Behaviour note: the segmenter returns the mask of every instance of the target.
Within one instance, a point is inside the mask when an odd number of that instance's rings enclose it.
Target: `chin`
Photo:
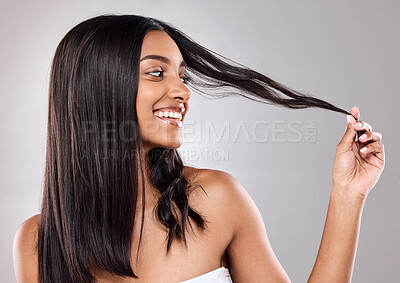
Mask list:
[[[163,141],[164,142],[156,141],[148,141],[144,143],[145,145],[145,147],[152,148],[156,147],[172,149],[178,149],[182,144],[182,140],[177,140],[173,141],[167,141],[169,142]]]
[[[163,143],[160,147],[172,149],[176,149],[180,147],[181,147],[182,143],[182,141],[172,141],[174,142]]]

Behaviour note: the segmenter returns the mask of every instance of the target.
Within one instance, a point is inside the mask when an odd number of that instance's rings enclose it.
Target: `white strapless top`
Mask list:
[[[194,283],[232,283],[232,281],[228,268],[222,267],[219,268],[214,270],[196,277],[188,280],[182,281],[180,282],[183,283],[187,283],[185,282]]]

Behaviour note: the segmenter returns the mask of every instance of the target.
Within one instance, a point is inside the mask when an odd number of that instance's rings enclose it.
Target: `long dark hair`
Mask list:
[[[158,219],[168,230],[167,254],[174,239],[182,240],[186,244],[185,230],[192,220],[202,229],[206,229],[207,220],[188,205],[188,195],[191,190],[201,186],[189,182],[184,174],[184,165],[176,149],[152,148],[142,160],[143,149],[139,131],[136,104],[139,76],[139,58],[144,37],[149,30],[160,30],[166,32],[177,44],[187,65],[189,86],[202,93],[218,89],[229,95],[237,94],[260,102],[295,108],[317,107],[348,114],[348,112],[312,96],[299,93],[255,71],[231,61],[200,45],[170,24],[151,18],[133,15],[114,15],[106,14],[89,19],[79,24],[67,33],[57,47],[52,64],[50,78],[47,147],[44,188],[38,237],[39,272],[41,282],[95,282],[91,268],[96,267],[120,276],[137,277],[131,266],[131,245],[139,186],[138,178],[148,178],[161,194],[156,207]],[[144,223],[145,193],[144,182],[142,182],[142,214],[139,247]],[[176,206],[182,216],[176,215]],[[106,125],[114,127],[111,132]]]

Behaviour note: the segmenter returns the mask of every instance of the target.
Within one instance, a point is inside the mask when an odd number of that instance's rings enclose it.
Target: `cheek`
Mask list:
[[[152,110],[154,105],[158,99],[158,96],[155,90],[146,86],[147,85],[143,84],[142,85],[138,90],[136,101],[136,108],[137,114],[139,121],[144,119],[148,119],[152,114]]]
[[[136,108],[138,119],[139,121],[144,119],[146,115],[146,114],[149,110],[150,107],[151,109],[150,101],[147,99],[138,95],[137,99],[136,100]]]
[[[145,139],[145,140],[150,137],[153,133],[158,132],[159,129],[155,128],[161,126],[157,123],[156,118],[153,113],[153,109],[155,105],[162,97],[162,90],[161,86],[155,87],[155,85],[144,82],[139,84],[140,86],[138,90],[136,101],[136,108],[141,137]]]

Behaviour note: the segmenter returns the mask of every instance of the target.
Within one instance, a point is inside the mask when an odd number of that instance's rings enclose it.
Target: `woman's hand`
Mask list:
[[[372,127],[367,123],[361,120],[357,123],[353,117],[348,114],[348,123],[343,138],[337,146],[333,169],[333,187],[347,193],[354,194],[365,199],[378,180],[383,170],[385,161],[384,152],[384,146],[381,142],[382,136],[380,133],[372,131]],[[353,116],[359,119],[359,109],[355,105],[350,112]],[[360,145],[355,140],[357,130],[363,133],[359,139],[361,143]],[[365,152],[359,150],[365,148]],[[363,125],[359,126],[360,122]]]

